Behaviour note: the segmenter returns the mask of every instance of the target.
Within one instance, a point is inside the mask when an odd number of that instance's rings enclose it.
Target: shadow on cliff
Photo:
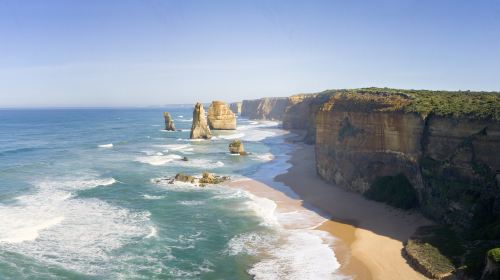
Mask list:
[[[302,200],[302,204],[305,208],[315,212],[325,218],[338,223],[370,231],[376,234],[404,242],[412,235],[419,226],[432,223],[414,210],[410,211],[400,210],[378,202],[368,200],[358,193],[350,192],[322,180],[316,171],[316,167],[314,146],[305,144],[301,141],[304,137],[298,132],[294,131],[284,137],[280,136],[270,137],[262,141],[270,146],[271,152],[275,157],[272,161],[264,163],[258,171],[247,177],[267,185],[284,193],[290,198]],[[284,163],[288,163],[288,169],[282,167]],[[274,173],[275,178],[269,177],[270,172]],[[348,239],[354,240],[354,235]]]

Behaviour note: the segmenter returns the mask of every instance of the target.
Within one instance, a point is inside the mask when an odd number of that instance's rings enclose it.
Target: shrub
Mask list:
[[[495,261],[495,262],[500,263],[500,248],[495,248],[490,250],[489,250],[487,254],[489,258],[490,258]]]
[[[418,202],[417,193],[407,178],[404,174],[399,174],[395,176],[386,176],[377,178],[371,186],[364,194],[364,196],[375,201],[384,202],[392,206],[404,209],[409,209],[417,206]]]

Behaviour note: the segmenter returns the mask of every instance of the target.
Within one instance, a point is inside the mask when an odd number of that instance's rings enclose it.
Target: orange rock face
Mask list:
[[[227,104],[221,101],[213,101],[208,110],[208,124],[210,129],[219,130],[236,130],[236,118],[235,114],[229,108]]]
[[[207,124],[207,120],[205,114],[204,108],[202,104],[200,103],[196,103],[193,113],[193,118],[190,136],[191,139],[210,139],[212,135],[210,130]]]

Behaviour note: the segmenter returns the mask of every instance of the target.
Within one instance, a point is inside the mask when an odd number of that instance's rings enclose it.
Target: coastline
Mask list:
[[[349,192],[325,182],[316,174],[314,147],[301,143],[293,143],[287,163],[291,165],[284,173],[274,174],[274,182],[283,184],[295,193],[291,194],[284,190],[265,180],[247,178],[227,183],[228,186],[239,188],[259,197],[270,199],[276,203],[276,210],[277,214],[298,211],[308,211],[316,213],[316,217],[310,217],[309,223],[304,224],[304,220],[299,220],[283,226],[292,229],[308,228],[327,232],[337,240],[331,246],[337,260],[340,264],[339,272],[343,275],[350,276],[355,279],[428,279],[409,266],[402,254],[403,242],[420,226],[432,223],[419,214],[396,209],[377,202],[367,200],[359,194]]]

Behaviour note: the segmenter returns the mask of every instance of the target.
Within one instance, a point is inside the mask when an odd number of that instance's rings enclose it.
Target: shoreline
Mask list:
[[[432,223],[419,213],[400,210],[381,203],[368,200],[358,193],[349,192],[322,180],[316,172],[314,146],[294,142],[289,163],[293,166],[288,169],[286,173],[277,175],[275,180],[289,186],[307,204],[317,208],[330,216],[328,221],[317,228],[328,232],[341,241],[342,245],[336,247],[337,258],[341,264],[341,272],[348,275],[352,275],[354,279],[428,279],[410,266],[402,255],[403,244],[415,231],[418,227]]]
[[[303,143],[293,143],[290,150],[287,154],[290,167],[284,172],[272,175],[272,183],[265,180],[246,178],[226,183],[226,185],[244,190],[256,196],[269,199],[275,202],[277,215],[295,211],[312,212],[316,215],[309,215],[307,221],[299,220],[283,225],[286,229],[310,229],[324,231],[335,237],[335,241],[331,247],[340,266],[337,272],[355,279],[395,279],[428,279],[410,266],[402,255],[403,242],[414,233],[417,227],[432,223],[416,212],[402,211],[377,202],[366,200],[361,194],[349,192],[325,182],[316,174],[314,147]],[[282,184],[294,194],[290,193],[273,183]]]

